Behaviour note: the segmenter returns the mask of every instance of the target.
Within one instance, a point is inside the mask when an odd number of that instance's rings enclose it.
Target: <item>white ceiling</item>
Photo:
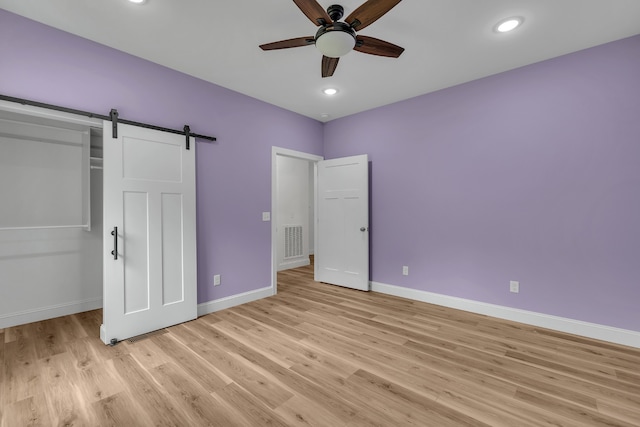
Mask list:
[[[383,17],[358,33],[389,41],[406,49],[399,59],[380,57],[353,51],[342,58],[333,77],[322,79],[320,73],[321,54],[312,46],[264,52],[257,45],[290,38],[314,35],[317,29],[290,0],[237,0],[223,1],[201,0],[149,0],[143,5],[134,5],[125,0],[0,0],[1,8],[66,31],[318,120],[327,121],[568,53],[630,36],[640,34],[640,0],[404,0]],[[525,17],[524,25],[511,33],[499,34],[492,29],[499,20],[512,16]],[[365,0],[318,0],[324,8],[336,2],[344,7],[346,17]],[[340,92],[332,98],[322,94],[321,89],[334,86]]]

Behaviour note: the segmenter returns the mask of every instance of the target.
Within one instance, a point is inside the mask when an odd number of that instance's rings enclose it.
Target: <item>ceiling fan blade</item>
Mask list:
[[[381,56],[397,58],[404,52],[404,48],[376,38],[365,36],[357,36],[354,50],[364,53]]]
[[[320,26],[332,23],[332,21],[328,14],[322,6],[315,0],[293,0],[298,7],[316,26]]]
[[[301,37],[284,40],[265,44],[259,46],[261,49],[266,51],[269,50],[284,49],[289,48],[306,46],[315,44],[314,36],[309,36],[307,37]]]
[[[368,0],[349,15],[344,21],[357,31],[359,31],[376,21],[390,10],[402,0]]]
[[[322,68],[322,77],[330,77],[333,75],[338,64],[339,58],[330,58],[332,57],[323,56],[321,70]]]

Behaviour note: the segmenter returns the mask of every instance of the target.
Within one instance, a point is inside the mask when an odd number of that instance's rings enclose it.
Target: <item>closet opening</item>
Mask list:
[[[38,108],[0,102],[0,233],[0,286],[3,290],[3,296],[0,300],[0,329],[102,307],[103,276],[102,207],[102,121]]]

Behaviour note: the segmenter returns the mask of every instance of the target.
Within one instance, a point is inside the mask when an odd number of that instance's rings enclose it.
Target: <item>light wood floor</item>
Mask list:
[[[237,426],[455,426],[640,426],[640,350],[619,346],[379,294],[359,292],[313,282],[310,267],[280,273],[277,296],[208,315],[133,344],[126,342],[108,348],[99,341],[100,310],[0,330],[0,417],[2,426]]]

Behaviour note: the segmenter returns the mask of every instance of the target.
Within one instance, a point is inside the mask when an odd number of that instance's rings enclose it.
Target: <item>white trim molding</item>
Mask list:
[[[274,295],[274,288],[271,286],[259,289],[210,301],[205,303],[198,304],[197,311],[198,309],[198,317],[225,309],[261,299]]]
[[[19,312],[5,314],[0,316],[0,329],[46,320],[54,318],[78,313],[102,308],[103,304],[102,296],[95,298],[36,308]]]
[[[282,271],[294,268],[297,268],[306,266],[310,265],[310,260],[308,256],[304,257],[302,257],[291,260],[288,260],[283,262],[278,265],[278,271]]]
[[[582,321],[502,306],[418,290],[392,285],[375,282],[371,282],[371,290],[377,292],[409,299],[503,319],[582,336],[637,348],[640,348],[640,332],[591,323]]]

